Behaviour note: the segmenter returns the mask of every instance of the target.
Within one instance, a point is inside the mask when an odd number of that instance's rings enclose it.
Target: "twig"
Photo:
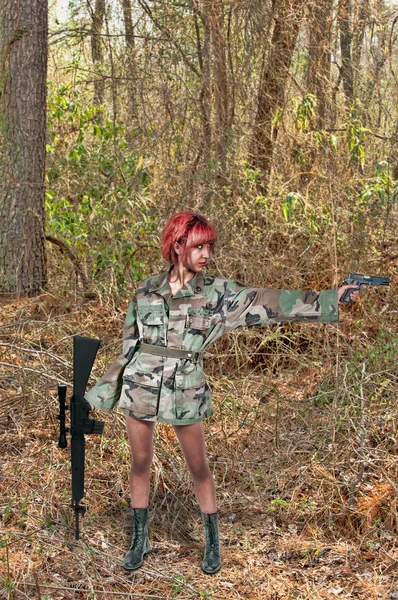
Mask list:
[[[80,588],[75,588],[63,586],[56,586],[42,583],[41,586],[42,588],[58,590],[65,590],[77,592],[81,593],[96,594],[101,594],[115,596],[121,596],[130,598],[133,597],[142,598],[142,593],[130,593],[113,591],[95,590]],[[37,588],[36,587],[36,583],[24,582],[15,582],[15,588],[17,585],[33,587]],[[164,599],[164,596],[157,596],[145,594],[145,598]]]
[[[358,474],[351,483],[351,487],[356,487],[362,479],[363,477],[365,465],[365,442],[367,433],[365,427],[365,404],[363,388],[363,383],[365,375],[366,367],[365,361],[362,365],[361,375],[361,379],[359,385],[360,409],[360,446],[359,451],[360,461],[359,472]]]
[[[38,350],[20,347],[13,344],[4,343],[0,343],[0,347],[9,347],[15,350],[18,350],[24,352],[36,354],[42,354],[48,356],[62,364],[64,366],[71,369],[72,368],[72,364],[62,360],[62,359],[55,355],[47,351],[42,350]]]
[[[45,377],[52,380],[64,385],[71,387],[70,383],[66,382],[59,377],[55,377],[47,374],[45,373],[32,368],[27,367],[23,367],[19,365],[12,364],[10,363],[0,362],[0,365],[3,366],[19,369],[20,370],[32,372]]]
[[[39,583],[38,579],[38,575],[37,572],[34,572],[33,577],[34,577],[36,592],[37,590],[38,600],[41,600],[41,592]]]
[[[49,38],[59,35],[64,34],[68,34],[64,37],[76,37],[82,34],[87,34],[88,36],[92,34],[91,30],[83,27],[81,28],[69,28],[65,27],[65,28],[57,30],[49,30]],[[166,37],[152,36],[148,34],[142,35],[134,33],[135,34],[130,34],[136,39],[142,39],[146,41],[146,42],[151,40],[157,42],[162,41],[166,41],[170,38]],[[113,34],[101,32],[95,34],[100,38],[124,38],[126,34],[122,33],[118,34],[115,33]],[[55,43],[59,40],[54,40],[56,41],[52,43]]]
[[[75,269],[76,275],[80,277],[83,289],[85,295],[91,297],[92,293],[89,289],[90,283],[88,278],[85,272],[84,268],[72,250],[62,241],[58,239],[53,236],[46,236],[46,240],[47,240],[57,246],[60,250],[62,254],[66,254],[71,261]]]
[[[192,71],[199,79],[201,75],[200,73],[192,61],[186,56],[181,47],[171,34],[169,30],[164,26],[160,22],[154,15],[151,9],[147,3],[143,0],[138,0],[139,4],[150,18],[154,24],[167,38],[171,42],[178,52],[182,58],[184,62]]]

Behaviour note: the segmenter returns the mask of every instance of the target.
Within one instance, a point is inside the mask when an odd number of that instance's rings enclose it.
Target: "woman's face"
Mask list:
[[[187,250],[184,256],[178,253],[179,263],[189,270],[195,272],[202,271],[206,266],[210,258],[212,251],[212,244],[208,243],[195,246]]]

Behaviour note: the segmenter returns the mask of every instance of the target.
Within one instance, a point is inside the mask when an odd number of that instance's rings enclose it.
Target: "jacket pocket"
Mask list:
[[[211,321],[209,317],[203,317],[195,315],[196,316],[192,316],[188,317],[187,322],[187,327],[188,327],[193,330],[201,331],[205,331],[210,327],[211,323]]]
[[[165,319],[162,309],[152,310],[149,305],[148,308],[144,307],[140,307],[138,313],[138,317],[142,324],[143,340],[146,343],[160,346],[164,345],[164,335]]]
[[[138,384],[156,388],[160,387],[163,371],[163,360],[161,356],[143,353],[138,351],[134,355],[132,360],[126,367],[123,374],[123,380],[131,381]]]
[[[183,344],[186,349],[196,351],[200,350],[207,337],[212,326],[212,312],[204,309],[196,309],[190,308],[186,317],[184,333],[183,334]]]
[[[119,404],[119,408],[125,408],[131,411],[136,418],[143,419],[147,419],[153,417],[157,414],[160,389],[162,378],[163,368],[162,357],[143,353],[137,352],[130,363],[126,367],[123,374],[123,384]]]
[[[177,371],[175,377],[175,413],[177,419],[185,421],[190,420],[194,422],[200,419],[203,415],[207,408],[208,392],[208,388],[201,364],[195,364],[189,361],[183,361]]]
[[[206,309],[200,308],[189,308],[186,319],[186,327],[192,329],[201,331],[206,330],[211,327],[212,321],[212,311]]]
[[[203,376],[202,384],[194,387],[186,388],[176,386],[175,391],[175,410],[176,418],[182,421],[190,421],[195,422],[202,419],[208,407],[208,386]]]
[[[158,401],[159,397],[159,390],[157,387],[153,387],[141,384],[126,376],[123,380],[123,384],[119,402],[119,408],[127,409],[133,413],[134,417],[141,419],[149,419],[157,414]]]
[[[189,361],[183,361],[178,369],[177,369],[175,377],[175,388],[180,390],[191,389],[201,387],[205,385],[205,378],[201,364],[196,364]]]

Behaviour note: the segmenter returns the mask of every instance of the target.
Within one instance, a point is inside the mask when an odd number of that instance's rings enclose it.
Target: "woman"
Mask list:
[[[166,224],[162,233],[162,255],[171,264],[168,272],[149,278],[139,286],[129,306],[123,332],[123,351],[95,386],[86,394],[86,398],[92,405],[108,411],[117,404],[125,414],[132,459],[130,486],[134,533],[131,545],[123,561],[123,566],[129,570],[139,569],[150,548],[147,527],[150,469],[153,453],[153,437],[156,421],[172,423],[192,477],[205,528],[206,546],[201,566],[204,572],[214,574],[221,566],[218,520],[214,482],[206,457],[203,425],[202,421],[213,414],[210,393],[203,372],[203,352],[224,333],[241,326],[266,325],[278,322],[309,321],[326,322],[338,320],[338,301],[348,286],[317,293],[248,287],[235,281],[219,277],[206,276],[202,273],[210,258],[217,240],[217,233],[206,217],[192,212],[184,212],[172,216]],[[358,292],[354,290],[350,298],[356,301]]]

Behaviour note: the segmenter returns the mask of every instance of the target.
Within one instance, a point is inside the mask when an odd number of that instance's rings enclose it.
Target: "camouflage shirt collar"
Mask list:
[[[183,286],[183,288],[177,292],[176,296],[179,295],[182,297],[202,293],[204,288],[204,277],[202,272],[197,272],[191,280]],[[171,265],[169,269],[164,273],[161,274],[154,278],[153,284],[149,290],[149,292],[157,292],[161,294],[167,293],[170,291],[167,278],[172,269],[173,269],[174,265]]]

